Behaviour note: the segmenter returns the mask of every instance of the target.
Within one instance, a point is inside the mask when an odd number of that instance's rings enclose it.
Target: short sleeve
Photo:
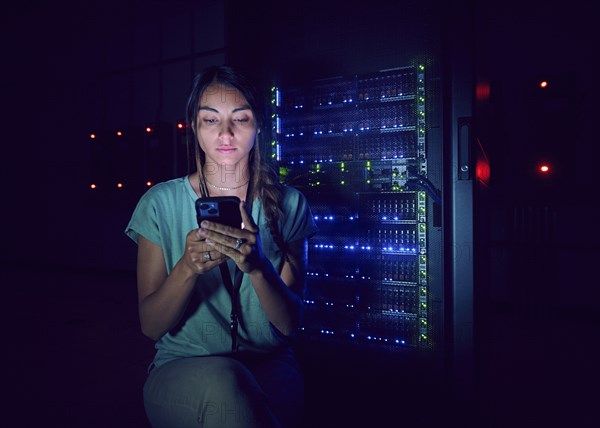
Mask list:
[[[125,234],[137,243],[138,243],[140,235],[152,242],[158,245],[161,245],[161,240],[157,214],[156,200],[153,196],[153,192],[150,190],[143,195],[139,201],[125,230]]]
[[[310,207],[306,198],[300,191],[292,187],[286,186],[284,194],[283,207],[283,219],[282,236],[286,242],[293,242],[305,238],[309,238],[319,231],[314,221]]]

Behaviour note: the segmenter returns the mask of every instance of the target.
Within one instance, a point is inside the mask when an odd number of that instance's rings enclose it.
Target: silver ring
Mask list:
[[[239,238],[236,239],[236,244],[233,248],[238,251],[245,241],[243,239]]]
[[[211,252],[207,252],[203,254],[204,261],[211,261],[212,259],[210,253]]]

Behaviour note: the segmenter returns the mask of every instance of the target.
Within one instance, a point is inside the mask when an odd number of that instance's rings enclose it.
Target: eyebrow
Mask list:
[[[232,113],[245,110],[251,110],[250,106],[247,104],[246,104],[232,110]],[[216,109],[211,107],[205,106],[199,106],[199,110],[205,110],[217,113],[219,113],[220,112]]]

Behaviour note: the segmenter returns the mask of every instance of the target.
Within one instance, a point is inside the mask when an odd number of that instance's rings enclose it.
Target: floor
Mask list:
[[[306,379],[306,428],[382,426],[503,428],[508,427],[589,427],[597,425],[598,367],[600,352],[596,349],[598,317],[597,312],[542,308],[524,314],[513,307],[491,307],[480,325],[476,369],[477,389],[472,401],[457,400],[440,374],[405,364],[401,358],[395,360],[336,347],[300,346],[299,352]],[[153,354],[153,343],[139,332],[136,310],[135,279],[132,273],[122,272],[43,270],[34,271],[5,266],[2,271],[4,325],[8,327],[8,344],[2,354],[6,361],[3,388],[9,399],[7,408],[10,427],[148,427],[143,410],[141,391],[147,365]]]

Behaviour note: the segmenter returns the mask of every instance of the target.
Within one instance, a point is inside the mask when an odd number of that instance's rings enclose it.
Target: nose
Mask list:
[[[223,122],[223,123],[219,132],[219,138],[224,141],[230,142],[230,141],[233,137],[234,136],[232,127],[230,123],[228,122]]]

